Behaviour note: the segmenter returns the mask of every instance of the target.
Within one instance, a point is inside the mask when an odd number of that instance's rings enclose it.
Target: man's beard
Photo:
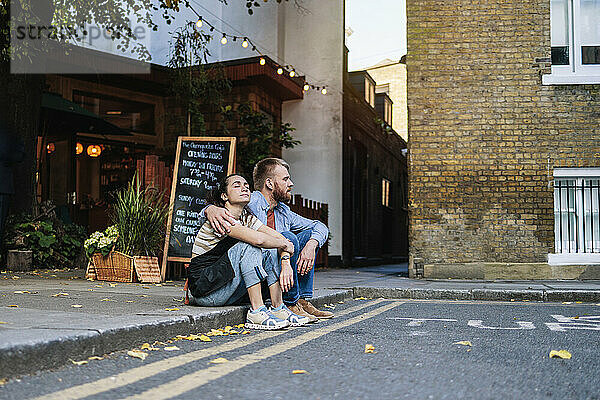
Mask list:
[[[283,190],[278,187],[275,187],[273,193],[273,197],[275,201],[280,202],[288,203],[291,199],[291,195],[288,191],[287,193],[287,188]]]

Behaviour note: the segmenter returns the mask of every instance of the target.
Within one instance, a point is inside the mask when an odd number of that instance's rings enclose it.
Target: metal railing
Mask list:
[[[555,253],[600,253],[600,179],[578,178],[570,179],[556,179],[554,185],[555,244]]]

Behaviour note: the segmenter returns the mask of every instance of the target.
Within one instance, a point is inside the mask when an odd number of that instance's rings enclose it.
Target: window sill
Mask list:
[[[563,75],[551,74],[547,75],[542,75],[542,85],[561,85],[584,84],[600,84],[600,76],[593,76],[571,75]]]
[[[548,264],[557,266],[564,265],[579,265],[577,264],[589,265],[600,264],[600,253],[565,253],[561,254],[548,254]]]

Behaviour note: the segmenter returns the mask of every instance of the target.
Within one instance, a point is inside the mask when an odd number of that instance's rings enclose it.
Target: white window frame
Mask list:
[[[555,254],[548,254],[548,265],[570,265],[583,264],[587,265],[600,264],[600,253],[567,252],[557,253],[558,249],[555,249]],[[584,179],[600,179],[600,168],[555,168],[553,174],[554,178],[559,178],[575,180],[580,187]],[[580,189],[575,192],[576,199],[575,204],[577,205],[576,216],[577,214],[576,223],[577,237],[583,237],[583,230],[585,215],[583,198],[583,194]],[[591,208],[592,214],[595,210],[592,204]],[[555,231],[555,236],[554,243],[557,240]]]
[[[568,5],[569,59],[569,65],[555,65],[551,66],[551,75],[542,75],[542,84],[547,85],[572,84],[596,84],[600,83],[600,65],[585,65],[581,63],[581,34],[580,29],[582,25],[577,22],[580,18],[580,0],[567,0]]]

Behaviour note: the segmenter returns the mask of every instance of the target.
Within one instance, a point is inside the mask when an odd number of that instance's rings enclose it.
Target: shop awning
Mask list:
[[[42,103],[41,105],[44,110],[46,129],[51,135],[70,135],[76,133],[91,133],[105,135],[111,135],[132,136],[131,133],[111,123],[104,120],[99,116],[68,100],[57,94],[51,93],[44,93],[42,97]]]

